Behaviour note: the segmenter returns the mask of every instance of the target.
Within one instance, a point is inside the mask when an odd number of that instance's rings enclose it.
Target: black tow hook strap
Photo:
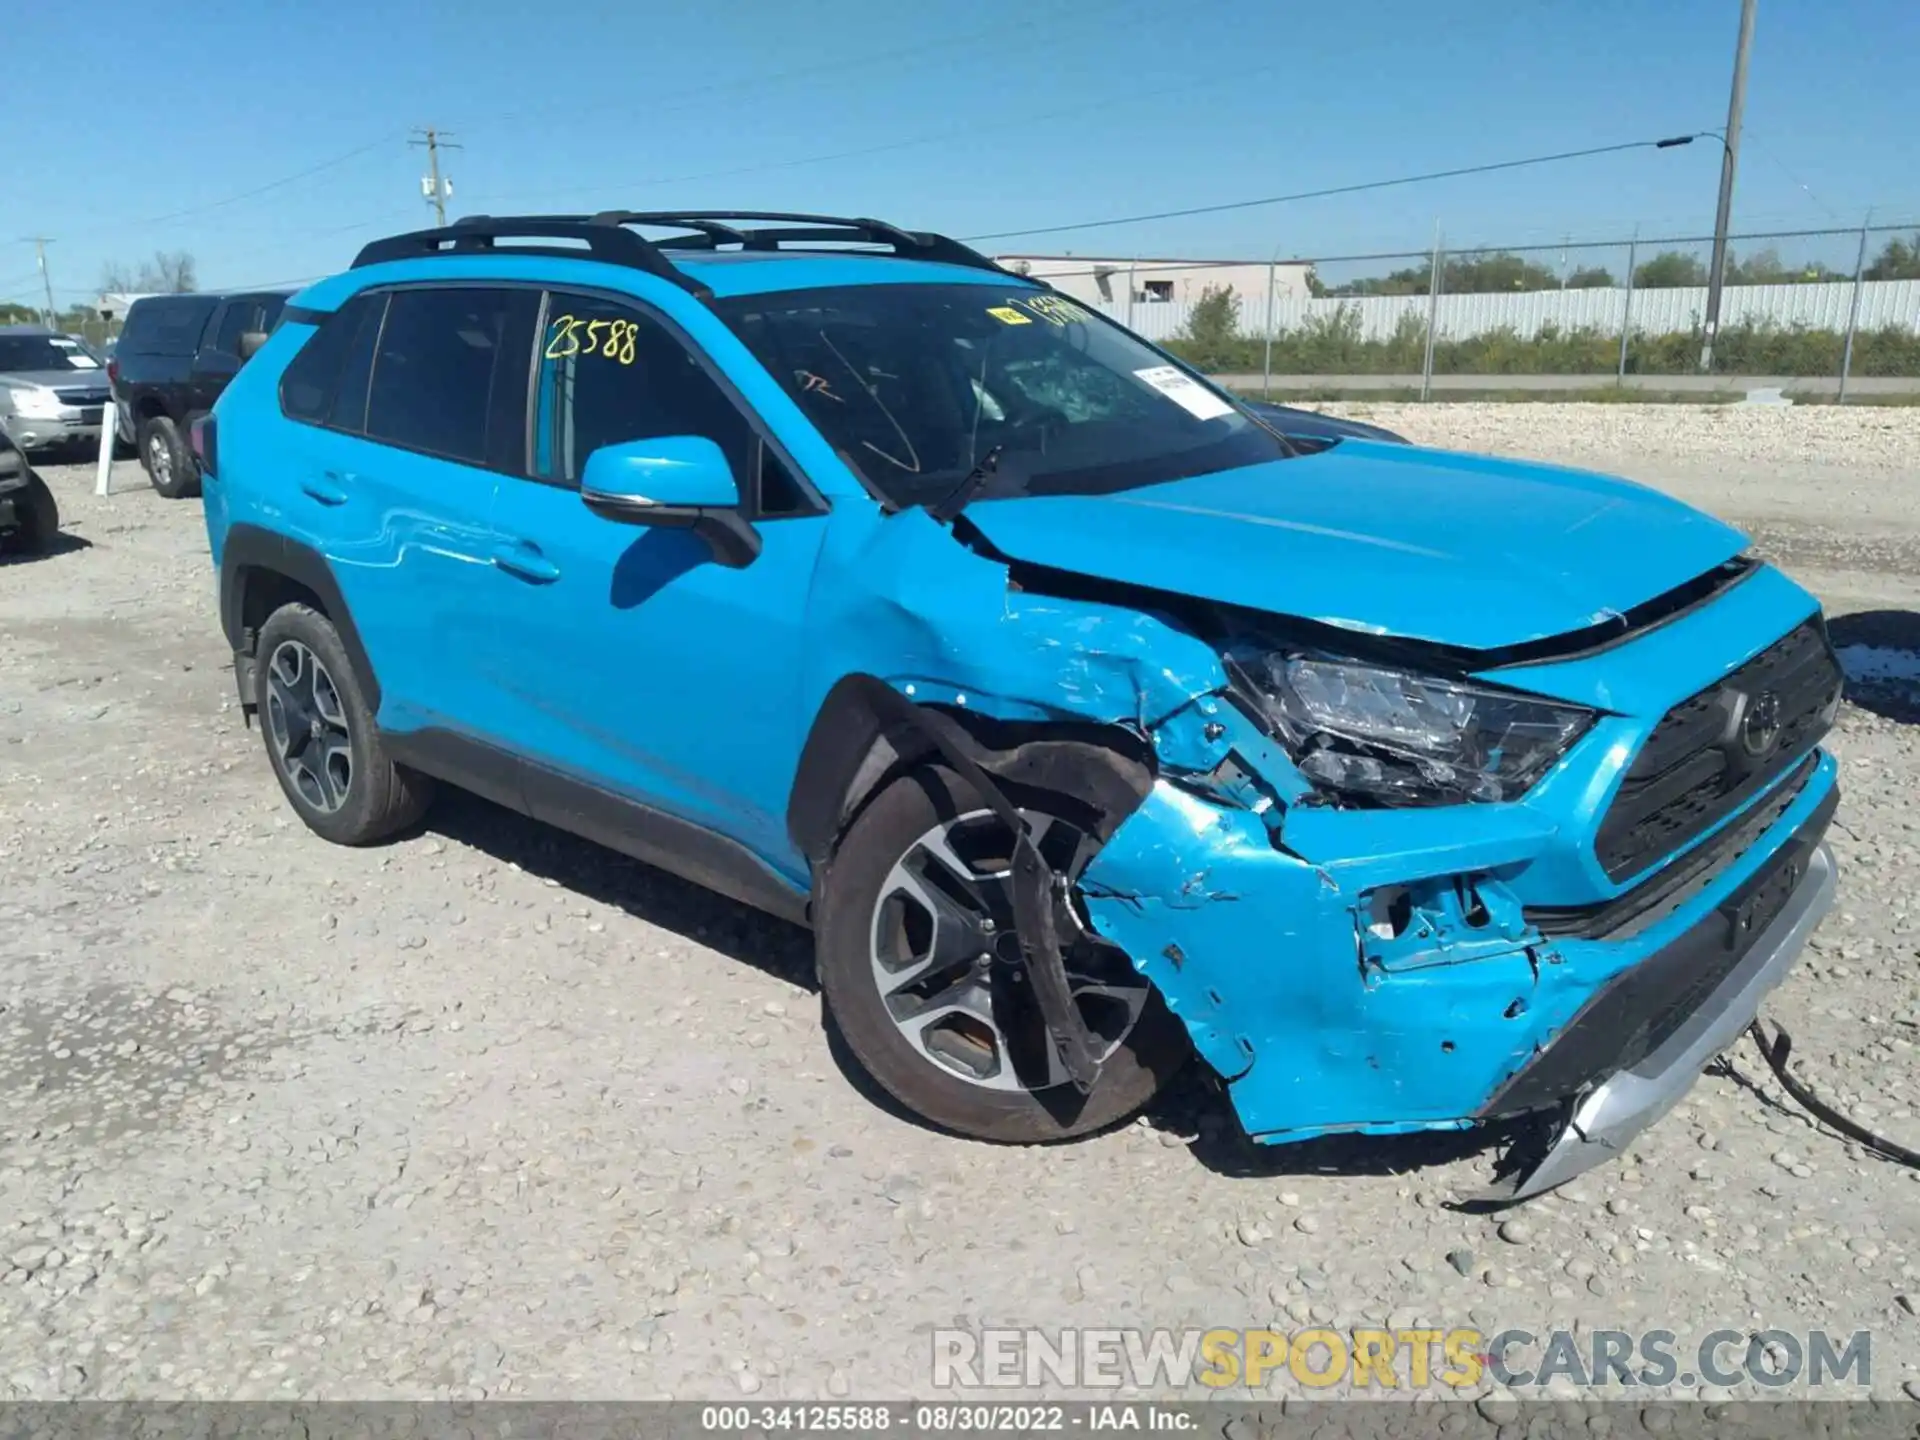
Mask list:
[[[877,715],[919,730],[977,793],[1016,839],[1011,859],[1013,907],[1026,970],[1043,1022],[1070,1080],[1082,1096],[1090,1092],[1104,1064],[1093,1036],[1074,1005],[1060,949],[1055,914],[1057,894],[1064,885],[1041,855],[1022,816],[969,751],[966,732],[942,713],[919,707],[876,678],[866,690]]]
[[[1787,1064],[1792,1048],[1791,1038],[1784,1028],[1776,1023],[1773,1041],[1768,1039],[1757,1016],[1750,1024],[1748,1031],[1762,1057],[1788,1094],[1816,1119],[1885,1158],[1909,1167],[1920,1169],[1920,1152],[1880,1136],[1849,1118],[1821,1099],[1790,1072]]]

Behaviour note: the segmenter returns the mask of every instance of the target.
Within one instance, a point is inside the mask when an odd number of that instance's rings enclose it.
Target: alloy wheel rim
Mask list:
[[[874,907],[869,951],[873,981],[889,1021],[920,1057],[955,1079],[989,1090],[1032,1094],[1066,1083],[1069,1078],[1042,1020],[1014,923],[1011,880],[1011,836],[993,812],[982,809],[936,824],[912,843],[890,869]],[[1103,1059],[1125,1042],[1137,1024],[1150,993],[1148,983],[1119,949],[1094,936],[1076,898],[1057,907],[1056,923],[1071,996]],[[1051,869],[1072,881],[1094,853],[1092,838],[1064,819],[1023,811],[1030,832]]]
[[[267,667],[267,725],[276,760],[295,790],[310,807],[323,814],[335,813],[346,803],[353,780],[351,733],[339,693],[329,672],[309,646],[295,640],[284,640],[275,648]]]

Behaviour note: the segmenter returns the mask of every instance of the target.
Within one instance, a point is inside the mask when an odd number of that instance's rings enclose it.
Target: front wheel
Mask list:
[[[829,1012],[855,1058],[898,1102],[936,1126],[982,1140],[1031,1143],[1065,1139],[1110,1126],[1146,1104],[1188,1056],[1185,1033],[1126,955],[1094,934],[1076,893],[1060,908],[1059,937],[1074,1004],[1106,1056],[1091,1092],[1083,1096],[1069,1080],[1047,1033],[1025,966],[1011,900],[1012,835],[994,813],[949,769],[929,764],[897,780],[871,802],[847,832],[836,852],[816,923],[817,966]],[[1070,797],[1008,787],[1050,868],[1072,882],[1098,849],[1096,817]]]
[[[25,489],[15,492],[14,502],[17,527],[4,543],[4,548],[24,554],[42,554],[52,547],[59,531],[59,516],[55,498],[44,480],[36,474],[29,473]]]
[[[155,490],[168,499],[192,498],[200,493],[200,477],[194,457],[182,438],[178,428],[171,419],[162,416],[146,419],[140,426],[141,459]]]

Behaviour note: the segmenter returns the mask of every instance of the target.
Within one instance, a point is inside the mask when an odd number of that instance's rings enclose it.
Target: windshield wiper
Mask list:
[[[1004,445],[996,444],[987,450],[968,474],[948,494],[928,508],[928,514],[935,520],[949,522],[958,517],[987,481],[997,472]]]

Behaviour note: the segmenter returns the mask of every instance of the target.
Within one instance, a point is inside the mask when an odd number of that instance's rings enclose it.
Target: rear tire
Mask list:
[[[1091,1021],[1094,1006],[1115,1004],[1108,1039],[1115,1042],[1089,1094],[1082,1096],[1052,1062],[997,889],[985,910],[1002,916],[994,925],[940,931],[949,922],[928,906],[919,921],[902,916],[917,904],[901,886],[904,865],[930,865],[928,855],[961,855],[973,876],[988,880],[999,862],[974,859],[1004,849],[1005,831],[958,775],[943,766],[926,765],[894,781],[864,808],[837,848],[815,921],[817,968],[828,1013],[856,1060],[897,1102],[939,1128],[989,1142],[1024,1143],[1058,1141],[1106,1128],[1146,1105],[1191,1053],[1184,1029],[1120,951],[1086,936],[1068,948],[1069,971],[1126,990],[1126,1001],[1085,998],[1078,1002]],[[1007,797],[1034,821],[1046,816],[1041,850],[1055,870],[1078,873],[1095,848],[1096,817],[1073,798],[1006,785]],[[982,948],[979,960],[950,965],[941,933],[959,935],[958,956]],[[1063,833],[1057,854],[1049,845],[1054,825]],[[905,954],[884,954],[899,934]],[[929,978],[899,987],[899,977],[924,974]],[[924,1024],[921,1017],[945,1011],[949,1018]]]
[[[434,794],[431,779],[395,765],[386,755],[374,718],[337,631],[324,614],[297,602],[277,609],[260,630],[255,652],[254,697],[270,764],[291,806],[313,832],[337,844],[358,846],[376,843],[419,821]]]
[[[193,498],[201,493],[201,483],[196,460],[173,421],[164,416],[150,418],[141,423],[139,431],[142,463],[156,491],[168,499]]]
[[[10,552],[22,554],[44,554],[52,547],[58,534],[59,518],[57,504],[49,486],[36,474],[29,473],[25,489],[14,493],[14,504],[19,523],[18,527],[3,543]]]

